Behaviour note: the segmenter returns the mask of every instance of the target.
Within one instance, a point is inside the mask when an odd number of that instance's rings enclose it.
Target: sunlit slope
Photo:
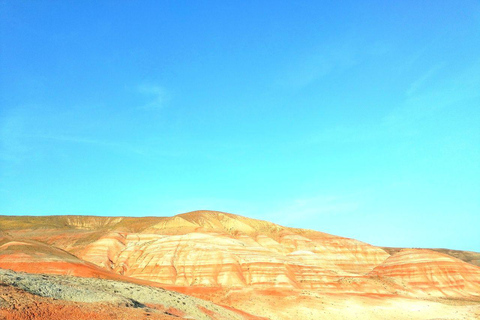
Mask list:
[[[155,221],[149,220],[150,226],[139,228],[140,223],[129,218],[123,220],[106,235],[86,246],[84,250],[77,254],[81,258],[124,275],[168,284],[190,286],[227,286],[240,287],[244,286],[267,287],[314,288],[326,281],[335,281],[344,276],[367,273],[389,256],[385,251],[359,241],[313,231],[283,227],[272,223],[219,212],[197,211]],[[131,222],[139,232],[133,233],[127,232]]]
[[[449,256],[426,250],[401,251],[376,247],[359,241],[310,230],[290,228],[269,222],[216,211],[195,211],[171,217],[146,217],[140,218],[124,217],[60,216],[36,217],[0,217],[0,228],[6,236],[51,246],[84,262],[94,264],[96,268],[122,276],[174,286],[220,287],[227,288],[268,288],[328,290],[340,292],[414,295],[428,291],[440,296],[457,296],[480,295],[475,278],[480,268]],[[430,284],[428,288],[418,284],[423,281]],[[428,268],[421,267],[425,261],[430,263]],[[423,277],[431,280],[417,280]],[[452,259],[445,262],[445,257]]]
[[[424,294],[436,296],[452,296],[473,295],[480,296],[480,268],[455,258],[454,257],[431,250],[409,249],[404,249],[391,256],[385,261],[374,269],[369,275],[384,277],[394,280],[410,292],[419,295]]]
[[[431,248],[430,250],[449,255],[456,258],[468,263],[478,266],[480,266],[480,253],[477,252],[467,251],[456,250],[440,248]],[[392,255],[402,250],[406,248],[403,248],[381,247],[385,250],[385,251]]]
[[[75,276],[100,278],[121,280],[126,278],[120,275],[113,273],[90,262],[85,261],[65,251],[55,247],[38,241],[14,238],[10,236],[0,236],[0,268],[23,272],[47,274],[70,275]]]

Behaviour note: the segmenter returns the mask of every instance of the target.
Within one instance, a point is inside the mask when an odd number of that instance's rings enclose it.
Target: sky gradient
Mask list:
[[[277,1],[209,1],[207,5],[194,1],[77,1],[0,1],[0,214],[17,215],[84,214],[92,215],[167,216],[199,209],[224,211],[295,227],[310,228],[385,246],[436,247],[480,251],[480,1],[453,1],[317,1],[281,4]]]

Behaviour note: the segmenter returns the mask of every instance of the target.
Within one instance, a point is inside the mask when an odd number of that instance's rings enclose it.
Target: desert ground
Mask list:
[[[0,319],[209,319],[480,319],[480,253],[442,249],[389,248],[373,246],[360,241],[311,230],[289,228],[272,223],[221,212],[197,211],[170,217],[114,217],[62,216],[28,217],[0,216]]]

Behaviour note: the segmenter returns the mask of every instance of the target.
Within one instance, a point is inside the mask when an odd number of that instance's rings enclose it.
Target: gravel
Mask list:
[[[0,285],[10,285],[35,295],[61,300],[80,302],[106,302],[121,306],[137,308],[146,308],[145,304],[160,304],[168,308],[172,307],[183,312],[188,315],[193,319],[206,320],[211,319],[206,313],[199,309],[199,306],[211,311],[225,319],[244,319],[243,317],[231,311],[216,305],[210,302],[179,293],[159,288],[134,284],[126,282],[92,278],[85,278],[70,276],[48,275],[39,274],[19,273],[9,270],[0,269]]]

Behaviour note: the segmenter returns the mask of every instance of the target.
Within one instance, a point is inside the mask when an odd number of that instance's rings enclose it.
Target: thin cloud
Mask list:
[[[156,110],[163,109],[170,100],[170,95],[164,87],[157,85],[145,84],[141,84],[137,89],[139,93],[146,97],[147,103],[140,107],[141,109],[150,110]]]
[[[40,139],[54,140],[56,141],[70,143],[86,144],[89,145],[103,147],[112,148],[126,152],[144,155],[146,153],[142,149],[132,146],[128,144],[120,143],[84,137],[63,135],[25,135],[25,137]]]
[[[25,125],[25,121],[21,116],[15,115],[4,117],[0,123],[0,158],[3,160],[12,161],[16,161],[20,160],[29,149],[25,144],[22,138],[22,134],[24,130]]]
[[[414,67],[416,67],[420,60],[424,58],[428,51],[431,50],[440,39],[440,37],[436,37],[426,44],[421,48],[412,54],[405,62],[405,63],[399,66],[398,70],[409,70]]]
[[[46,144],[62,143],[87,145],[117,152],[129,153],[141,155],[147,155],[146,148],[137,144],[131,143],[124,141],[110,141],[95,137],[90,137],[82,135],[72,135],[62,132],[51,132],[51,121],[47,118],[36,115],[34,111],[35,107],[29,106],[14,108],[0,118],[0,160],[13,165],[20,164],[25,160],[43,156],[44,154],[43,149]],[[68,121],[68,119],[60,118],[64,121]]]
[[[457,107],[461,102],[480,97],[480,76],[480,59],[441,85],[437,85],[420,93],[419,88],[445,64],[440,64],[434,67],[410,85],[410,93],[396,108],[392,108],[379,122],[372,124],[361,124],[349,126],[337,126],[328,128],[302,141],[302,145],[314,145],[328,142],[345,143],[365,142],[382,139],[386,140],[394,138],[410,138],[421,132],[424,123],[442,109]]]
[[[278,77],[280,80],[276,83],[282,87],[299,88],[306,87],[314,82],[335,72],[347,70],[357,65],[367,56],[379,56],[387,54],[392,49],[386,44],[378,42],[367,46],[361,46],[353,39],[345,39],[347,40],[326,45],[299,56],[297,61],[286,67]]]
[[[432,116],[441,109],[456,107],[460,102],[480,97],[480,92],[478,89],[480,86],[480,59],[456,76],[451,78],[449,82],[442,86],[439,86],[427,92],[420,94],[413,94],[406,99],[399,107],[393,110],[384,119],[382,125],[386,128],[392,131],[397,131],[403,128],[414,127],[420,127],[419,123]],[[424,77],[428,79],[430,73],[434,73],[436,70],[427,73]]]
[[[345,50],[337,48],[335,49],[330,49],[324,52],[321,52],[305,55],[296,63],[290,66],[285,73],[280,79],[279,84],[285,87],[301,88],[309,85],[317,80],[326,76],[336,70],[347,69],[353,66],[357,63],[355,50]]]
[[[313,197],[304,197],[288,200],[283,203],[280,208],[266,215],[271,216],[271,220],[282,225],[307,225],[308,221],[312,221],[320,216],[328,215],[345,214],[356,212],[362,205],[361,197],[365,199],[365,194],[353,194],[344,196],[326,195],[321,195]],[[283,217],[279,220],[277,217]]]
[[[441,69],[444,65],[444,63],[443,63],[436,65],[431,68],[425,73],[414,81],[411,84],[406,92],[406,96],[411,96],[415,94],[420,88],[424,86],[427,81],[428,80],[437,73],[437,71]]]

